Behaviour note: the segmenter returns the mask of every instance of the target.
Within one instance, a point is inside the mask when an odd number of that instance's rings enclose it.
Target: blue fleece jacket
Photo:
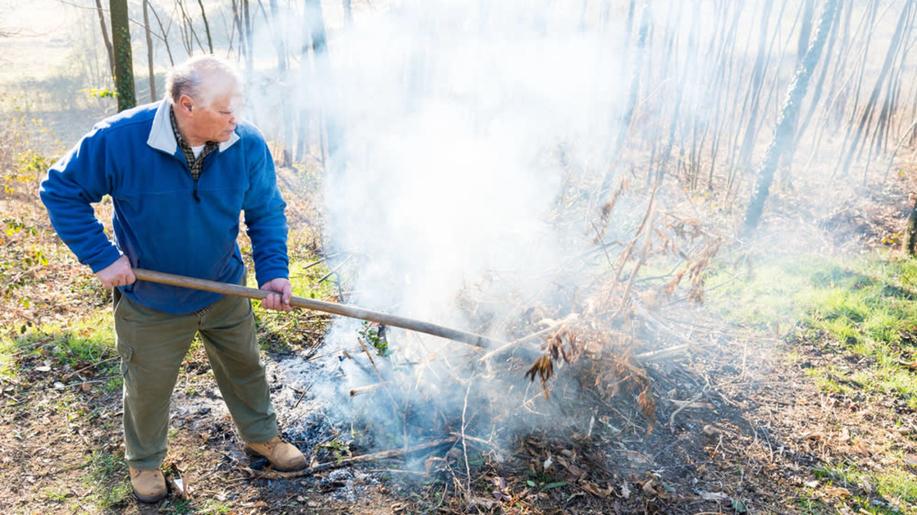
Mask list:
[[[127,110],[97,124],[68,154],[53,165],[41,185],[40,194],[56,231],[81,262],[97,273],[125,254],[133,267],[239,284],[245,271],[236,240],[242,211],[252,246],[258,285],[273,279],[288,277],[286,206],[277,188],[272,157],[263,137],[251,124],[239,123],[232,138],[206,157],[198,186],[200,202],[192,197],[193,183],[186,161],[167,125],[169,104],[165,101]],[[218,294],[139,281],[119,289],[131,300],[153,309],[176,315],[197,312],[221,298]],[[107,194],[112,197],[114,241],[109,240],[90,206]]]

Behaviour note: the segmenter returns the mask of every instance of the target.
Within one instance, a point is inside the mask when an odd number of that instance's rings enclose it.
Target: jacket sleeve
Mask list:
[[[249,155],[249,188],[244,197],[244,218],[248,234],[252,243],[256,277],[259,286],[275,278],[288,278],[287,230],[288,230],[285,212],[286,205],[277,187],[273,158],[264,140],[259,137]]]
[[[48,211],[51,222],[58,235],[82,263],[90,267],[95,273],[110,265],[120,257],[121,253],[117,247],[104,233],[103,226],[95,216],[91,204],[100,201],[105,194],[111,191],[111,179],[107,162],[104,136],[96,127],[80,141],[72,150],[53,165],[40,185],[39,194]]]

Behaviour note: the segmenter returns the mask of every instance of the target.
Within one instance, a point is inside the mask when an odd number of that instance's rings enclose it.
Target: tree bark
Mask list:
[[[149,0],[143,0],[143,15],[145,38],[147,50],[148,72],[149,79],[150,101],[154,103],[157,99],[154,66],[154,53],[152,41],[151,31],[148,14]]]
[[[206,34],[209,51],[212,55],[214,51],[211,33],[204,6],[202,0],[198,0],[198,4],[200,9],[205,30]]]
[[[127,0],[109,0],[111,23],[115,73],[114,77],[117,94],[118,111],[122,111],[136,106],[134,76],[133,78],[131,41],[129,27]]]
[[[796,76],[790,86],[773,138],[766,152],[758,173],[758,177],[751,200],[746,212],[744,223],[744,232],[749,233],[755,229],[759,223],[774,175],[782,154],[788,147],[790,142],[795,134],[799,108],[806,94],[811,76],[818,62],[835,11],[838,5],[838,0],[828,0],[819,19],[814,38],[796,72]]]
[[[113,79],[115,75],[115,69],[113,52],[112,43],[108,33],[108,30],[101,3],[101,0],[95,0],[96,7],[104,43],[106,48],[110,71]]]
[[[914,257],[917,253],[917,199],[915,199],[915,203],[909,216],[905,238],[904,249],[908,256]]]

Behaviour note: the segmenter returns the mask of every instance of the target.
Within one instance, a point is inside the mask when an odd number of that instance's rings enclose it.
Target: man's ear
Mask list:
[[[193,101],[190,97],[186,95],[182,95],[179,100],[179,105],[185,110],[190,113],[193,109]]]

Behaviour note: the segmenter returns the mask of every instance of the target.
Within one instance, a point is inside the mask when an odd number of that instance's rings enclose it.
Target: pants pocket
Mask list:
[[[120,369],[121,373],[123,377],[127,377],[130,363],[133,356],[133,349],[125,344],[124,344],[119,340],[116,346],[116,349],[121,358]]]

